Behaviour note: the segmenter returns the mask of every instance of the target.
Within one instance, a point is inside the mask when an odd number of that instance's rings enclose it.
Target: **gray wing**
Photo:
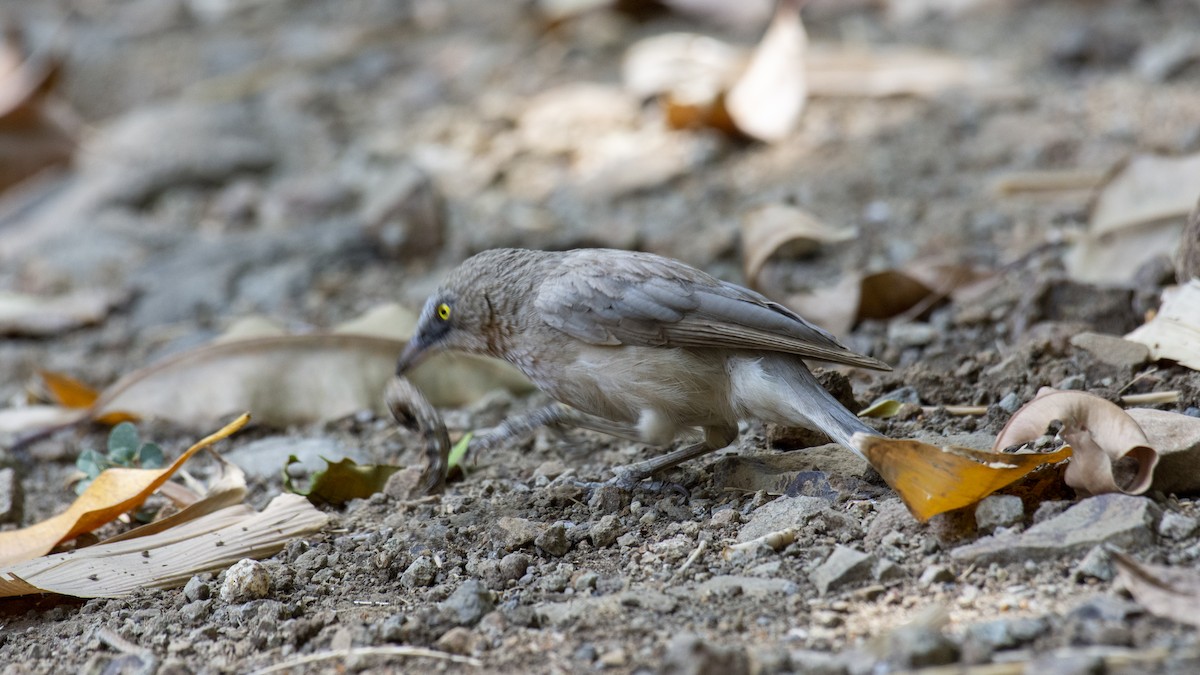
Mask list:
[[[848,350],[828,332],[812,324],[785,307],[757,293],[717,279],[680,262],[652,254],[596,249],[569,252],[542,283],[534,304],[547,324],[590,344],[680,347],[707,347],[784,352],[818,360],[890,371],[888,364]]]

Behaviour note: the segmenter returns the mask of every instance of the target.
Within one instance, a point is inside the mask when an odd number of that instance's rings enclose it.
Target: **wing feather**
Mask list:
[[[785,352],[819,360],[884,370],[891,368],[875,359],[848,350],[828,332],[812,324],[785,307],[753,291],[724,282],[680,262],[651,254],[599,249],[586,249],[567,253],[541,285],[535,304],[546,324],[591,344],[684,347],[707,347]]]

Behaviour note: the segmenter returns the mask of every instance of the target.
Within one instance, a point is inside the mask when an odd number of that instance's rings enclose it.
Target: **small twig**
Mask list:
[[[1010,196],[1014,194],[1071,191],[1089,189],[1093,189],[1103,181],[1107,174],[1100,171],[1073,169],[1053,171],[1020,171],[1003,175],[992,182],[992,193],[1001,196]]]
[[[344,659],[354,656],[383,656],[422,657],[445,660],[474,667],[481,667],[483,662],[478,659],[420,647],[406,646],[385,646],[381,647],[367,647],[333,650],[306,655],[254,671],[250,675],[265,675],[313,663],[340,658]]]
[[[699,558],[708,547],[708,539],[701,539],[697,546],[677,570],[673,576],[675,578],[681,577]]]
[[[1126,395],[1121,397],[1121,402],[1127,405],[1146,405],[1151,404],[1174,403],[1178,402],[1180,398],[1180,392],[1176,390],[1170,390],[1171,391],[1154,392],[1139,394],[1134,394]]]
[[[748,541],[731,545],[726,548],[726,552],[734,552],[754,549],[765,544],[773,550],[778,551],[789,545],[795,541],[797,532],[795,528],[787,528],[782,530],[769,533]]]
[[[922,411],[928,415],[940,409],[945,411],[948,415],[955,416],[978,416],[987,414],[987,406],[955,405],[946,405],[942,406],[923,406]]]

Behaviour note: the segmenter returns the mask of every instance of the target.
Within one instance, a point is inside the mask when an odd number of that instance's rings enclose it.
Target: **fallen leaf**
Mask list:
[[[933,263],[917,261],[901,269],[885,270],[859,276],[847,275],[834,286],[788,295],[785,304],[802,315],[836,334],[845,334],[860,321],[866,319],[886,320],[903,315],[919,315],[944,299],[966,300],[978,294],[995,276],[990,271],[967,265]]]
[[[1051,453],[1005,453],[954,446],[938,446],[911,439],[894,439],[857,432],[852,440],[856,448],[863,453],[884,479],[897,493],[913,515],[922,522],[935,515],[970,505],[1023,477],[1039,467],[1060,462],[1071,456],[1071,448],[1063,448]]]
[[[99,396],[99,392],[82,382],[67,375],[51,371],[41,370],[37,372],[41,387],[46,392],[48,399],[61,406],[68,408],[88,408],[93,405]]]
[[[881,399],[856,414],[862,418],[888,419],[897,415],[905,403],[892,399]]]
[[[805,56],[807,37],[800,15],[801,0],[779,0],[773,19],[745,69],[724,97],[724,106],[737,129],[749,137],[766,142],[778,142],[787,137],[797,126],[807,99]]]
[[[39,297],[16,293],[0,291],[0,335],[38,337],[54,335],[100,322],[115,308],[126,300],[128,294],[99,290],[82,290],[55,297]]]
[[[19,37],[10,32],[0,49],[0,61],[7,62],[9,68],[0,67],[0,192],[46,168],[66,163],[71,157],[76,147],[75,119],[66,110],[63,103],[54,99],[53,92],[59,80],[61,61],[44,52],[26,56],[20,52]]]
[[[457,443],[453,446],[448,454],[447,466],[449,471],[461,467],[469,449],[470,442],[473,437],[473,433],[467,433],[462,436]]]
[[[1200,628],[1200,613],[1196,610],[1200,601],[1200,570],[1193,568],[1180,568],[1140,563],[1125,553],[1110,550],[1109,554],[1116,564],[1118,582],[1126,588],[1138,604],[1151,614]]]
[[[745,64],[745,56],[742,50],[709,36],[689,33],[667,33],[646,38],[635,43],[626,51],[622,64],[622,79],[625,89],[637,97],[643,99],[669,94],[681,104],[710,106],[730,87]]]
[[[284,466],[283,475],[284,486],[287,491],[304,496],[315,502],[319,501],[334,505],[341,505],[353,499],[363,499],[381,491],[390,476],[405,467],[395,465],[360,465],[349,458],[343,458],[335,463],[323,457],[327,468],[313,473],[307,490],[296,487],[286,468],[299,461],[293,454]]]
[[[766,262],[776,256],[800,256],[812,253],[821,245],[846,241],[855,238],[855,230],[831,227],[803,210],[791,205],[773,204],[753,209],[742,218],[742,253],[745,277],[751,287],[759,287],[759,277]]]
[[[1144,493],[1149,487],[1159,456],[1136,421],[1117,405],[1092,394],[1043,388],[1034,399],[1014,413],[998,436],[994,448],[998,450],[1032,441],[1044,435],[1052,422],[1060,422],[1062,427],[1058,434],[1074,451],[1064,477],[1066,483],[1077,490],[1090,494],[1121,492],[1132,495]],[[1137,462],[1138,472],[1127,482],[1119,485],[1114,474],[1114,464],[1127,457]]]
[[[0,533],[0,564],[12,564],[44,555],[60,543],[97,528],[142,504],[146,498],[165,482],[191,457],[200,450],[236,432],[249,421],[249,415],[243,415],[215,433],[201,440],[186,451],[168,467],[156,470],[119,468],[109,469],[101,473],[65,512],[29,527]]]
[[[1129,281],[1141,265],[1158,255],[1172,255],[1176,250],[1185,219],[1196,203],[1200,187],[1200,153],[1179,157],[1138,155],[1117,166],[1106,183],[1101,186],[1093,199],[1086,234],[1063,257],[1068,273],[1077,280],[1089,283],[1120,283]]]
[[[1164,290],[1162,306],[1152,320],[1128,334],[1125,339],[1145,345],[1150,351],[1151,359],[1175,361],[1193,370],[1200,370],[1200,279],[1192,279],[1185,284],[1169,292]]]
[[[243,558],[261,558],[277,553],[292,538],[320,530],[329,520],[302,496],[285,494],[276,497],[258,514],[246,505],[229,506],[163,531],[136,538],[104,543],[70,552],[37,558],[0,570],[0,597],[48,592],[79,597],[121,597],[145,588],[169,588],[181,586],[195,574],[224,568]]]

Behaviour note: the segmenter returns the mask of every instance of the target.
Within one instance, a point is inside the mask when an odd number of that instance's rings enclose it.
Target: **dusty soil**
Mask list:
[[[1165,409],[1198,413],[1200,375],[1176,366],[1111,366],[1068,343],[1081,329],[1119,334],[1139,324],[1166,277],[1145,269],[1128,288],[1100,289],[1065,280],[1061,241],[1084,222],[1087,192],[1000,198],[988,186],[1007,171],[1077,167],[1102,171],[1133,151],[1184,152],[1200,147],[1200,68],[1153,80],[1136,68],[1138,56],[1167,38],[1200,29],[1200,8],[1185,1],[1010,3],[964,16],[898,23],[864,3],[812,2],[807,23],[812,41],[929,46],[1010,69],[1004,86],[918,98],[813,100],[795,137],[773,146],[725,140],[705,132],[678,132],[696,151],[682,175],[641,189],[596,195],[568,185],[563,157],[511,149],[520,112],[537,94],[578,82],[617,84],[623,50],[638,38],[682,28],[749,43],[758,35],[666,14],[643,19],[602,12],[546,32],[525,3],[97,1],[6,3],[35,39],[67,44],[64,96],[90,127],[78,171],[40,190],[7,197],[0,212],[0,287],[41,292],[96,286],[137,292],[122,309],[97,326],[50,338],[0,342],[0,399],[17,400],[36,368],[64,371],[100,386],[152,360],[204,342],[238,316],[260,312],[299,328],[331,326],[385,300],[418,304],[444,271],[474,251],[497,245],[555,248],[598,245],[654,250],[739,281],[738,227],[742,214],[761,203],[792,202],[862,233],[828,259],[776,265],[775,277],[829,283],[840,269],[879,269],[933,256],[1005,268],[1004,284],[971,306],[948,304],[916,323],[933,327],[930,338],[900,343],[906,331],[867,321],[846,338],[850,346],[898,365],[893,373],[849,377],[859,402],[910,386],[923,405],[988,405],[986,416],[957,417],[938,411],[876,424],[888,436],[994,435],[1017,403],[1052,385],[1102,394],[1177,389],[1183,398]],[[1147,614],[1129,600],[1088,550],[1064,550],[1025,560],[968,563],[949,552],[981,537],[969,512],[917,524],[875,473],[837,449],[782,451],[769,447],[772,431],[750,424],[735,447],[671,472],[690,496],[576,488],[657,451],[587,433],[541,434],[491,452],[436,499],[409,501],[383,494],[330,511],[336,525],[265,561],[272,583],[268,598],[233,604],[216,597],[223,575],[202,575],[185,588],[87,602],[45,598],[0,603],[0,672],[246,672],[326,650],[404,644],[478,657],[481,667],[415,657],[359,655],[296,666],[294,672],[453,670],[481,672],[873,672],[955,664],[1011,664],[991,672],[1197,672],[1200,646],[1195,631]],[[445,234],[413,258],[398,257],[371,230],[364,209],[396,167],[415,165],[430,176]],[[23,524],[63,508],[63,485],[81,448],[103,446],[103,428],[65,432],[0,458],[19,469],[26,497]],[[254,428],[225,443],[225,452],[276,435],[356,448],[368,460],[416,463],[418,444],[366,410],[346,420],[286,429]],[[1137,500],[1152,517],[1147,536],[1125,546],[1141,560],[1193,567],[1200,556],[1200,532],[1167,531],[1162,513],[1200,518],[1195,497],[1153,494]],[[742,472],[817,471],[790,492],[823,501],[783,549],[729,550],[730,543],[798,522],[772,513],[778,491],[749,489]],[[455,431],[482,428],[543,401],[499,396],[446,416]],[[1014,532],[1055,516],[1076,496],[1042,484],[1015,489],[1026,500]],[[818,569],[842,545],[872,556],[873,571],[818,589]],[[141,432],[176,453],[195,438],[190,431],[151,422]],[[282,489],[276,470],[251,479],[257,507]],[[115,649],[102,632],[120,635],[137,649]]]

